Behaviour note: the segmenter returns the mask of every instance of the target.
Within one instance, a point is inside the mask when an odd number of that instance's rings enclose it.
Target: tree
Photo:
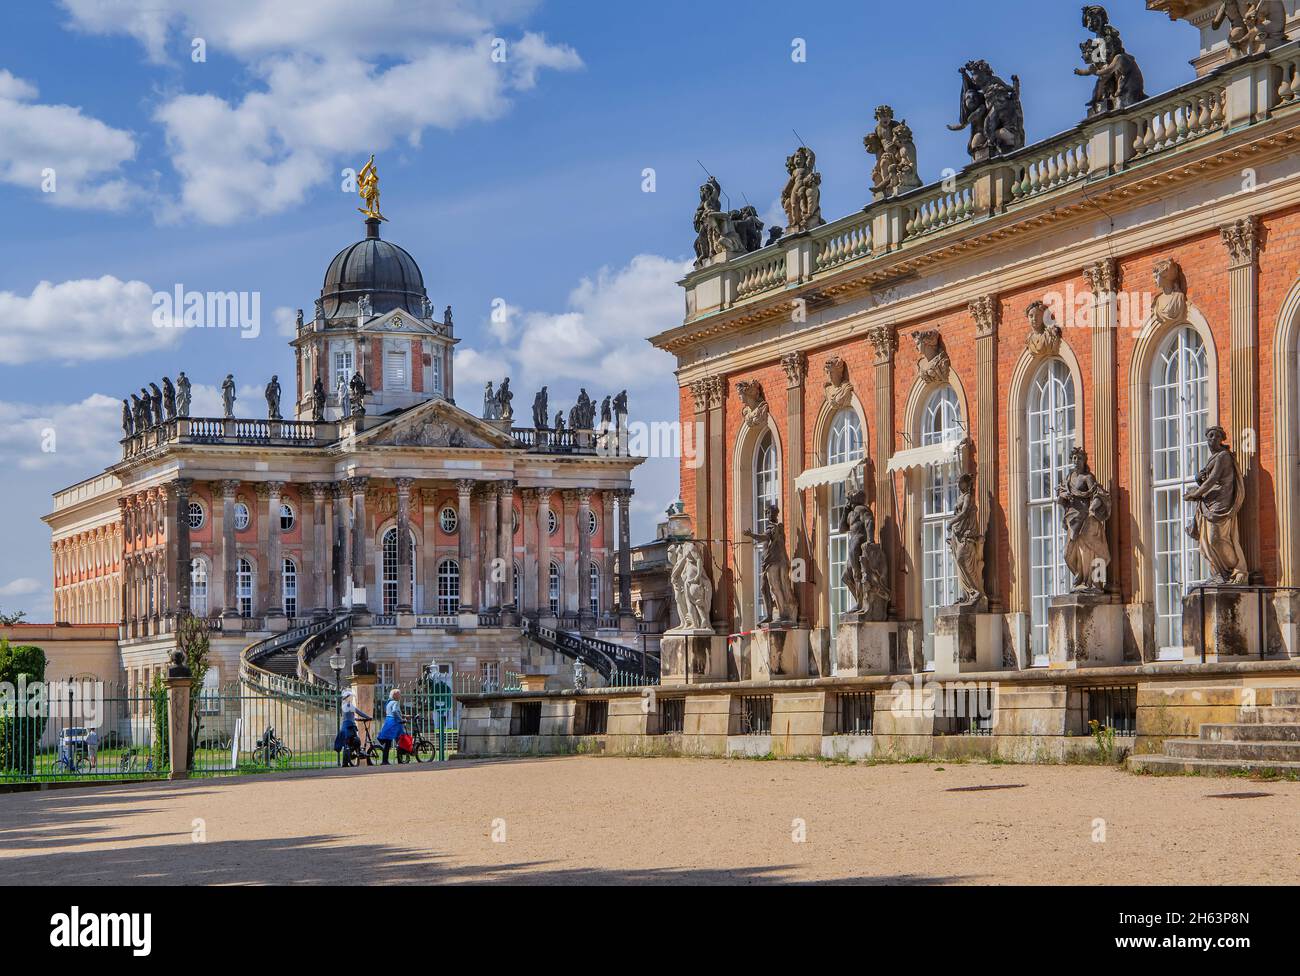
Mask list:
[[[28,775],[34,771],[35,754],[48,718],[48,714],[29,714],[28,701],[15,698],[4,702],[0,714],[0,768]],[[7,640],[0,639],[0,681],[15,694],[23,677],[27,686],[44,681],[47,659],[42,649],[29,645],[11,646]]]
[[[0,626],[11,626],[22,622],[26,615],[26,611],[20,610],[10,612],[6,612],[0,609]]]
[[[205,620],[186,614],[179,618],[176,645],[191,673],[187,752],[190,766],[192,766],[201,722],[201,696],[209,666],[209,634]]]

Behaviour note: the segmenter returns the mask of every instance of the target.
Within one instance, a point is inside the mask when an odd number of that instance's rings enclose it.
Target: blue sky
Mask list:
[[[965,135],[944,128],[957,115],[960,63],[983,56],[1002,76],[1021,75],[1030,142],[1049,136],[1081,120],[1092,79],[1076,78],[1081,4],[1059,0],[933,1],[923,6],[862,0],[817,2],[421,0],[67,0],[2,5],[0,21],[0,453],[4,463],[0,606],[49,619],[48,531],[40,521],[54,490],[93,474],[117,456],[118,397],[184,368],[199,385],[197,414],[224,373],[234,371],[246,405],[272,373],[294,373],[280,324],[298,306],[310,310],[330,256],[363,233],[355,195],[341,191],[342,171],[378,154],[386,235],[415,254],[436,305],[453,304],[462,345],[457,364],[458,400],[474,409],[483,381],[509,372],[524,404],[542,382],[550,383],[553,405],[569,403],[580,385],[599,396],[628,386],[634,419],[675,418],[673,363],[643,339],[680,321],[683,302],[675,283],[692,248],[691,222],[704,163],[732,199],[773,215],[797,132],[817,153],[828,220],[866,204],[871,163],[861,144],[877,104],[888,102],[912,125],[925,180],[964,164]],[[224,330],[158,330],[148,325],[149,294],[178,285],[205,291],[253,291],[261,295],[262,329],[255,341]],[[1126,0],[1109,5],[1154,93],[1189,80],[1197,32]],[[644,540],[676,491],[675,461],[660,459],[639,474],[635,535]],[[511,310],[507,323],[488,318],[497,298]],[[656,192],[642,192],[644,169],[655,169]],[[806,41],[807,61],[790,58],[795,38]],[[504,40],[505,62],[491,61],[494,38]],[[54,193],[40,189],[45,169],[56,172]],[[203,40],[206,61],[192,60],[195,38]],[[56,432],[55,451],[42,451],[42,435]]]

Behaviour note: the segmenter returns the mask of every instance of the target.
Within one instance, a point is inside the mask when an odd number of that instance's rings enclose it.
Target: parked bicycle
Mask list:
[[[428,762],[433,760],[436,750],[435,744],[426,734],[428,719],[422,715],[412,715],[409,733],[412,737],[412,751],[408,752],[398,749],[397,760],[399,764],[409,763],[413,755],[417,762]]]
[[[86,774],[89,764],[87,756],[79,752],[59,754],[54,764],[53,770],[55,774],[78,775]]]
[[[290,761],[293,756],[292,750],[276,735],[274,727],[268,727],[261,738],[257,740],[253,754],[253,762],[269,766],[278,761]]]
[[[340,764],[345,767],[357,766],[363,758],[370,765],[378,765],[382,760],[382,751],[373,741],[370,730],[371,724],[370,720],[359,720],[358,724],[364,729],[364,740],[356,744],[346,741],[340,753]]]

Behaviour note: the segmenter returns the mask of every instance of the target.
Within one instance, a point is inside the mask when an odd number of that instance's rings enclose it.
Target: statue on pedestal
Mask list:
[[[712,585],[705,570],[700,546],[694,540],[685,540],[670,546],[668,553],[670,580],[679,619],[679,631],[711,630]]]
[[[548,400],[548,388],[544,385],[535,396],[533,407],[533,425],[536,430],[547,430]]]
[[[364,380],[359,371],[355,371],[349,385],[349,416],[365,417],[365,397],[368,391]]]
[[[148,427],[147,412],[147,407],[137,394],[131,393],[131,400],[132,424],[134,433],[141,433]]]
[[[959,69],[963,82],[959,123],[947,126],[952,131],[960,131],[969,126],[968,152],[974,161],[979,162],[1014,152],[1025,146],[1025,136],[1019,77],[1013,74],[1011,86],[997,76],[985,60],[974,60]]]
[[[177,407],[177,415],[184,418],[188,418],[190,414],[192,396],[191,381],[182,370],[178,376],[176,383]]]
[[[791,234],[806,232],[824,224],[820,208],[820,189],[821,177],[815,168],[815,153],[806,146],[801,146],[787,160],[788,180],[780,198],[787,217],[786,233]]]
[[[1119,31],[1110,24],[1107,11],[1100,5],[1088,5],[1083,8],[1083,26],[1097,36],[1079,44],[1087,69],[1075,69],[1075,74],[1082,77],[1093,76],[1097,78],[1093,94],[1087,105],[1089,118],[1115,110],[1126,109],[1146,98],[1143,76],[1135,58],[1125,51]]]
[[[1210,583],[1240,585],[1248,582],[1249,574],[1239,535],[1238,515],[1245,499],[1245,487],[1242,475],[1227,441],[1225,429],[1215,426],[1207,431],[1206,438],[1211,454],[1210,462],[1197,474],[1195,487],[1184,492],[1184,499],[1196,503],[1194,518],[1187,530],[1189,536],[1198,541],[1200,551],[1211,567]]]
[[[960,594],[956,605],[966,607],[979,607],[987,598],[984,581],[984,552],[985,526],[981,524],[979,510],[973,491],[974,477],[967,473],[960,476],[958,500],[946,527],[946,537],[957,572]]]
[[[131,405],[127,399],[122,399],[122,410],[121,425],[125,439],[133,436],[134,428],[134,423]]]
[[[866,496],[866,491],[857,484],[858,476],[854,474],[846,488],[847,496],[839,531],[847,535],[847,555],[842,581],[855,600],[850,612],[872,621],[886,620],[891,596],[886,555],[883,547],[876,541],[876,526],[874,514]]]
[[[754,206],[747,205],[739,210],[731,211],[730,216],[737,234],[746,253],[752,252],[761,248],[764,224]]]
[[[266,400],[269,420],[277,421],[282,419],[280,409],[281,389],[277,375],[273,375],[270,381],[265,388],[264,394]]]
[[[510,389],[510,380],[508,376],[502,380],[498,389],[495,400],[495,411],[497,419],[508,422],[513,421],[513,410],[512,403],[514,394]]]
[[[768,530],[760,533],[745,529],[744,535],[762,546],[761,578],[761,591],[765,613],[760,623],[786,622],[791,623],[795,621],[797,614],[790,573],[790,566],[786,546],[786,535],[777,504],[771,501],[766,510]]]
[[[312,421],[321,423],[324,419],[324,411],[327,397],[322,379],[318,376],[315,380],[311,396],[312,406]]]
[[[707,182],[700,187],[700,201],[694,219],[694,228],[697,234],[695,243],[696,267],[701,267],[714,257],[745,253],[744,245],[736,231],[730,212],[721,210],[721,188],[716,178],[710,176]]]
[[[482,418],[486,420],[492,420],[497,418],[497,402],[493,382],[489,380],[486,382],[483,397],[483,409]]]
[[[177,417],[176,408],[175,389],[171,381],[168,377],[164,377],[162,399],[165,418],[170,421]]]
[[[1097,594],[1104,592],[1110,555],[1105,526],[1111,514],[1109,493],[1097,480],[1090,470],[1086,451],[1081,447],[1076,447],[1069,453],[1073,468],[1056,490],[1056,501],[1064,510],[1063,520],[1067,538],[1064,560],[1074,578],[1073,587],[1074,592]]]
[[[1211,22],[1211,28],[1218,31],[1225,21],[1229,23],[1228,40],[1229,48],[1236,57],[1244,57],[1259,53],[1286,41],[1288,37],[1285,30],[1287,17],[1285,5],[1279,0],[1222,0]]]
[[[234,405],[236,401],[236,396],[235,383],[233,379],[233,374],[228,374],[223,381],[221,386],[224,416],[225,419],[233,419],[234,415]]]
[[[882,105],[877,108],[875,115],[877,122],[876,128],[863,139],[867,151],[877,157],[872,176],[872,193],[878,199],[888,198],[922,186],[918,173],[916,150],[911,130],[904,121],[895,121],[893,107]]]
[[[163,399],[161,390],[156,383],[150,383],[149,386],[151,391],[150,398],[152,424],[161,424],[164,418],[162,401]]]

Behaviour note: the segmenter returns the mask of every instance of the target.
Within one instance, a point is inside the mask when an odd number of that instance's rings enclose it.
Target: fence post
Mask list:
[[[169,780],[187,779],[188,775],[189,716],[192,672],[185,663],[183,653],[175,652],[165,680],[168,704],[168,720]]]

